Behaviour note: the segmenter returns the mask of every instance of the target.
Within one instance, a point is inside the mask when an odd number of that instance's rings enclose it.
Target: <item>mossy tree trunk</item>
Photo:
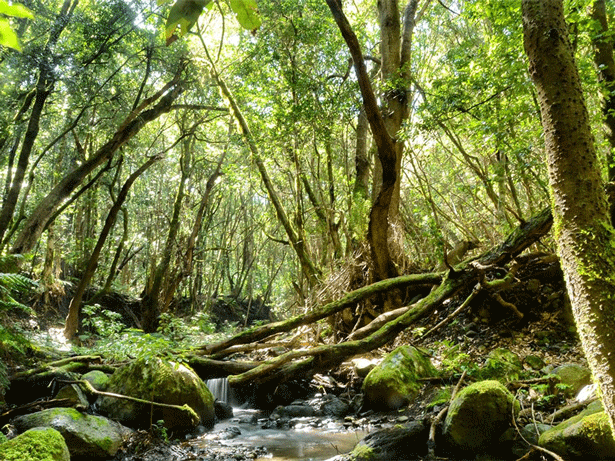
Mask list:
[[[525,49],[529,59],[529,70],[537,89],[542,117],[552,198],[552,207],[555,231],[560,258],[575,319],[585,354],[595,379],[599,385],[605,409],[609,417],[611,428],[615,427],[615,328],[615,233],[611,224],[597,155],[577,69],[565,19],[562,0],[522,0]]]

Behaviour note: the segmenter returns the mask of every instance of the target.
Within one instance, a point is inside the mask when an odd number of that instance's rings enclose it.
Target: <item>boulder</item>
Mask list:
[[[61,388],[58,392],[55,397],[57,399],[69,399],[71,402],[71,406],[75,407],[79,407],[84,409],[88,407],[89,405],[88,399],[80,387],[76,384],[70,384]]]
[[[509,391],[499,381],[489,380],[471,384],[459,392],[450,405],[443,427],[443,433],[447,441],[456,452],[479,453],[489,452],[497,443],[500,437],[512,424],[512,418],[513,404],[515,413],[518,413],[520,405]]]
[[[572,363],[567,363],[557,367],[553,370],[553,374],[557,375],[560,379],[560,383],[570,386],[569,388],[565,393],[567,397],[571,397],[576,396],[585,385],[591,384],[591,373],[588,368],[578,364]]]
[[[128,400],[102,396],[98,400],[99,408],[102,413],[130,427],[141,428],[148,428],[151,421],[163,420],[165,427],[169,430],[180,432],[187,432],[199,425],[211,428],[215,421],[214,398],[206,385],[194,371],[186,365],[169,362],[158,359],[139,359],[120,368],[112,375],[106,391],[165,404],[189,407],[193,411],[187,412],[172,408],[165,408]],[[149,414],[153,408],[153,415]]]
[[[46,427],[55,429],[62,435],[68,447],[71,457],[83,457],[88,459],[107,458],[114,456],[129,434],[129,430],[112,421],[99,416],[84,414],[72,408],[54,408],[18,417],[14,419],[13,423],[18,430],[22,431],[38,427]]]
[[[394,427],[378,430],[369,434],[357,444],[349,456],[345,456],[344,459],[355,461],[382,461],[415,459],[417,457],[427,454],[427,444],[429,432],[429,425],[422,421],[414,421],[406,425],[399,425]]]
[[[81,379],[87,381],[91,384],[93,388],[99,391],[106,391],[110,378],[107,374],[99,370],[93,370],[83,375]]]
[[[0,444],[0,459],[4,461],[70,461],[70,457],[69,450],[65,441],[60,432],[52,428],[39,427],[28,430],[22,434],[4,443]]]
[[[567,460],[574,461],[592,461],[615,460],[615,442],[611,432],[607,415],[604,411],[599,411],[600,406],[591,406],[580,414],[563,422],[542,434],[538,441],[538,445],[558,454]]]
[[[382,363],[373,369],[364,380],[362,389],[364,396],[364,407],[379,411],[385,411],[398,409],[410,403],[417,395],[422,386],[419,378],[435,376],[437,373],[430,360],[417,349],[411,346],[400,346],[385,357]]]

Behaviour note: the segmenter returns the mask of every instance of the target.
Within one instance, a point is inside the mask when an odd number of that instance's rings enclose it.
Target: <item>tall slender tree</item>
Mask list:
[[[594,377],[600,388],[602,400],[612,428],[615,428],[615,313],[615,232],[611,224],[597,154],[567,25],[565,20],[562,0],[523,0],[524,45],[529,61],[529,70],[537,90],[545,139],[551,191],[555,235],[562,267],[582,346]]]

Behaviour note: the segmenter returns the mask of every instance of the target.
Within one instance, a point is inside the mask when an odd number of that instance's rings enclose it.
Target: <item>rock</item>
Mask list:
[[[6,401],[16,405],[25,404],[39,399],[50,398],[55,394],[59,387],[56,383],[62,381],[71,381],[78,380],[80,375],[72,371],[68,368],[61,368],[53,369],[31,376],[23,377],[12,381],[10,386],[5,395]]]
[[[68,399],[72,402],[72,406],[77,407],[86,408],[90,405],[88,399],[80,387],[76,384],[71,384],[63,387],[59,390],[55,397],[57,399]]]
[[[52,428],[38,427],[29,430],[11,440],[4,443],[0,444],[0,459],[4,461],[70,461],[70,457],[69,450],[65,441],[61,434],[57,430]]]
[[[315,416],[315,409],[308,405],[302,405],[294,404],[292,405],[284,406],[280,406],[275,409],[274,414],[276,414],[283,418],[309,417]]]
[[[419,350],[411,346],[401,346],[390,353],[383,361],[368,374],[363,383],[364,407],[379,411],[385,411],[398,409],[410,403],[417,395],[422,385],[418,378],[433,376],[437,374],[429,359],[422,354]]]
[[[215,401],[214,406],[216,419],[220,421],[228,419],[233,418],[234,415],[232,406],[228,403],[219,401]]]
[[[114,422],[99,416],[84,414],[72,408],[54,408],[14,418],[14,425],[21,431],[39,427],[50,427],[60,432],[64,439],[72,457],[86,457],[88,459],[113,457],[129,434],[129,430]]]
[[[341,418],[347,415],[350,410],[350,406],[335,396],[329,396],[331,397],[325,400],[321,408],[324,415],[327,416],[332,416],[337,418]]]
[[[519,375],[523,369],[522,363],[520,359],[516,354],[505,348],[499,348],[490,352],[480,374],[483,379],[502,379],[511,380],[518,379]]]
[[[558,454],[567,460],[574,461],[599,461],[615,459],[615,442],[613,438],[606,413],[602,411],[596,412],[589,408],[580,414],[563,422],[542,434],[539,439],[538,445]]]
[[[385,461],[414,459],[415,456],[421,456],[427,454],[427,444],[429,429],[429,425],[421,421],[414,421],[406,425],[378,430],[369,434],[362,440],[356,446],[347,459],[355,461],[376,461],[381,460]]]
[[[171,408],[153,407],[154,415],[150,418],[151,405],[103,396],[98,399],[100,412],[130,427],[141,428],[148,428],[151,421],[164,420],[164,426],[171,431],[187,432],[200,425],[212,428],[215,422],[214,399],[206,385],[193,370],[182,364],[176,364],[158,359],[139,359],[118,369],[110,379],[107,391],[166,404],[182,406],[186,405],[192,409],[191,414]]]
[[[87,381],[91,384],[93,388],[99,391],[106,391],[110,378],[108,375],[101,371],[97,370],[93,370],[83,375],[81,379]]]
[[[363,358],[356,358],[351,361],[352,365],[355,372],[358,376],[362,378],[366,377],[369,372],[377,366],[377,361]]]
[[[575,399],[578,402],[582,403],[597,397],[597,384],[590,384],[585,386],[580,390]]]
[[[560,383],[571,387],[565,393],[566,396],[571,397],[576,396],[585,385],[591,384],[591,373],[589,369],[580,365],[572,363],[568,363],[559,366],[553,370],[553,374],[557,375],[560,379]]]
[[[448,413],[443,426],[443,433],[447,440],[455,450],[471,453],[482,453],[487,452],[496,445],[499,438],[511,425],[512,410],[514,405],[516,414],[519,410],[519,404],[511,393],[498,381],[490,380],[471,384],[458,393],[451,403]]]
[[[543,359],[535,355],[529,355],[524,358],[523,363],[533,370],[538,371],[545,367],[546,364]]]

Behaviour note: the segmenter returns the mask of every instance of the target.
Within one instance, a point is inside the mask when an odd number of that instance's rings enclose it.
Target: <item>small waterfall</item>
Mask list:
[[[216,378],[207,380],[206,384],[215,399],[222,402],[229,403],[229,386],[228,381],[226,377],[222,378]]]

